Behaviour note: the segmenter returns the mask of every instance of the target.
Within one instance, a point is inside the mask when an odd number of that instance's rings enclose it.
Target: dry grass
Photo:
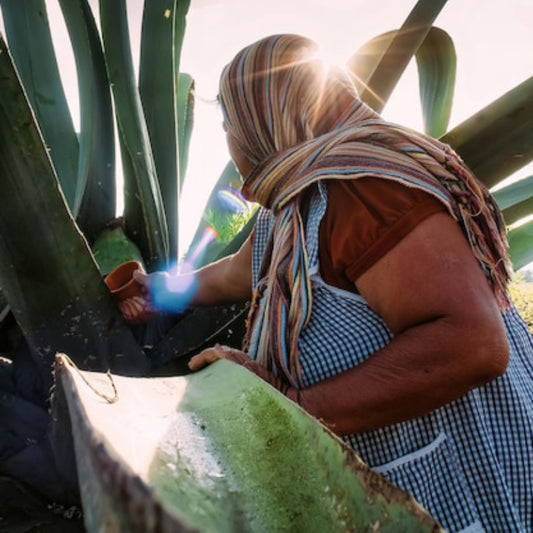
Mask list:
[[[528,282],[518,276],[510,283],[509,292],[514,303],[517,309],[533,334],[533,282]]]

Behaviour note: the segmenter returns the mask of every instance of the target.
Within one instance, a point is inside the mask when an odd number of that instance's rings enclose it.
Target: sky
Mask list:
[[[180,205],[180,247],[184,250],[193,234],[209,192],[229,159],[221,123],[221,115],[216,102],[219,75],[222,69],[241,48],[258,39],[274,33],[299,33],[317,41],[331,61],[341,64],[365,42],[375,36],[400,26],[416,2],[412,0],[271,0],[267,2],[255,0],[191,0],[181,58],[181,70],[192,74],[196,84],[195,122],[189,157],[189,163]],[[450,124],[452,128],[533,74],[533,0],[449,0],[434,24],[449,32],[454,42],[458,56],[455,94]],[[412,61],[383,112],[385,119],[422,129],[422,125],[416,68]],[[75,69],[67,33],[63,25],[57,0],[46,0],[59,61],[74,120],[78,121]],[[142,17],[143,0],[126,0],[132,45],[134,64],[138,65],[140,28]],[[533,174],[533,164],[516,173],[520,176]],[[97,17],[98,0],[89,0]]]

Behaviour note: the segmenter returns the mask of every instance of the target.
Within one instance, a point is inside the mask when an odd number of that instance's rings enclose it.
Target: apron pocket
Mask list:
[[[441,433],[433,442],[421,449],[383,465],[372,467],[374,471],[384,476],[388,481],[409,493],[449,532],[483,532],[484,530],[479,521],[470,491],[460,467],[454,451],[445,434]]]

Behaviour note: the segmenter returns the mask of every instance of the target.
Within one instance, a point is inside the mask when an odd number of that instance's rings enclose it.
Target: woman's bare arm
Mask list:
[[[237,253],[210,264],[195,272],[198,283],[198,291],[191,302],[192,305],[202,306],[229,303],[242,302],[251,298],[252,290],[252,268],[251,264],[252,252],[251,240],[249,237]]]
[[[181,312],[188,307],[217,305],[222,304],[243,302],[250,299],[252,290],[251,257],[251,237],[243,245],[238,252],[195,271],[181,273],[177,275],[170,275],[165,272],[156,272],[149,274],[138,271],[134,273],[135,279],[144,286],[144,296],[136,298],[142,300],[138,306],[126,305],[128,301],[119,303],[120,308],[126,319],[134,321],[139,309],[150,308],[156,311]]]
[[[501,375],[505,371],[508,360],[508,345],[502,319],[491,290],[457,223],[448,214],[438,213],[423,222],[356,281],[357,288],[368,303],[383,319],[395,335],[392,341],[357,367],[301,391],[298,400],[306,410],[322,420],[340,435],[372,430],[423,415],[460,397],[470,390]]]

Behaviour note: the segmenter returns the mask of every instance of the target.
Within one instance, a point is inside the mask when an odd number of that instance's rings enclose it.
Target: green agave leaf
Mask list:
[[[508,232],[509,250],[510,257],[515,270],[518,270],[527,265],[533,261],[533,220],[523,225]]]
[[[504,218],[507,225],[511,225],[528,216],[533,215],[533,192],[532,195],[526,200],[507,209],[503,210],[502,214]],[[533,241],[531,244],[533,245]]]
[[[374,472],[351,450],[319,423],[272,387],[244,368],[229,361],[220,361],[190,376],[138,379],[113,376],[118,398],[111,404],[96,398],[87,383],[111,396],[111,385],[106,375],[86,372],[80,376],[62,357],[58,359],[57,387],[65,397],[73,431],[86,527],[88,531],[100,531],[111,522],[117,531],[252,532],[304,532],[379,531],[383,533],[402,533],[441,532],[441,528],[412,498]]]
[[[529,176],[520,179],[491,193],[501,209],[504,210],[514,206],[530,198],[533,194],[533,176]]]
[[[0,284],[38,364],[45,385],[51,383],[51,369],[56,351],[68,352],[80,368],[106,369],[113,368],[118,372],[136,374],[145,372],[149,366],[148,361],[120,316],[100,274],[85,240],[74,223],[62,194],[47,151],[4,41],[0,37],[0,176]]]
[[[450,131],[440,139],[454,148],[461,156],[477,177],[490,188],[522,167],[533,159],[533,145],[531,138],[533,127],[533,77],[531,77]]]
[[[425,130],[428,135],[438,138],[447,131],[453,99],[455,83],[457,58],[453,41],[445,31],[436,27],[432,27],[415,54],[419,76],[419,83]]]
[[[421,98],[426,132],[433,136],[439,136],[446,131],[451,109],[455,82],[456,58],[453,43],[445,32],[435,27],[431,27],[415,53],[418,69]],[[366,43],[348,60],[348,66],[354,77],[355,84],[360,95],[367,94],[370,89],[369,85],[371,76],[398,34],[398,29],[379,35]],[[397,82],[403,73],[403,69],[392,74],[398,76]]]
[[[169,235],[169,255],[172,260],[177,259],[178,241],[178,147],[175,118],[175,101],[173,43],[173,15],[175,8],[175,0],[161,0],[153,2],[144,2],[141,41],[139,76],[139,89],[153,153],[154,161],[165,210]]]
[[[521,179],[497,191],[492,193],[502,212],[507,225],[511,225],[523,218],[529,215],[533,214],[533,176],[529,176]]]
[[[62,85],[53,46],[44,0],[0,0],[3,18],[10,49],[18,72],[44,138],[69,207],[74,209],[77,183],[78,151],[78,142]]]
[[[163,338],[150,350],[150,360],[153,366],[150,376],[163,376],[182,375],[190,372],[187,365],[190,357],[198,353],[205,348],[211,347],[217,343],[224,345],[240,348],[246,330],[245,323],[249,309],[249,303],[195,308],[178,319],[177,323],[169,329]]]
[[[174,83],[177,93],[177,104],[175,108],[176,118],[176,123],[178,127],[179,159],[179,185],[180,191],[184,181],[188,158],[188,149],[192,130],[193,102],[193,96],[194,84],[192,79],[189,75],[180,72],[180,67],[181,51],[186,28],[186,15],[190,6],[190,0],[175,0],[175,6],[173,22],[173,28],[174,46],[173,50],[174,58]]]
[[[190,6],[191,0],[175,0],[174,9],[173,25],[174,45],[174,71],[177,75],[180,71],[180,67],[181,51],[186,28],[186,15]]]
[[[225,215],[221,220],[217,221],[213,213],[208,213],[207,221],[215,219],[211,227],[216,234],[216,238],[203,247],[202,253],[198,254],[193,247],[193,255],[198,257],[194,262],[195,267],[199,268],[226,256],[237,252],[248,237],[254,228],[257,214],[257,210],[238,215]]]
[[[116,205],[115,163],[115,150],[112,103],[102,46],[95,21],[87,0],[59,0],[70,36],[76,61],[80,101],[81,129],[79,137],[80,147],[76,196],[73,210],[77,215],[77,223],[91,243],[115,215]]]
[[[178,132],[179,154],[179,190],[181,190],[185,179],[188,160],[189,148],[193,127],[194,105],[194,88],[195,86],[193,78],[187,73],[179,73],[177,95],[177,116]]]
[[[112,87],[118,124],[124,175],[124,216],[127,233],[139,247],[150,271],[166,267],[169,257],[169,240],[167,223],[149,136],[135,79],[132,61],[125,0],[108,1],[100,0],[100,19],[108,74]]]
[[[10,310],[7,300],[1,288],[0,289],[0,328],[2,324],[2,323],[8,314]]]
[[[384,106],[412,57],[424,40],[437,16],[445,5],[446,0],[419,0],[400,29],[393,35],[392,39],[386,38],[388,45],[385,51],[376,58],[375,66],[366,76],[364,86],[359,97],[379,113],[383,110]]]

